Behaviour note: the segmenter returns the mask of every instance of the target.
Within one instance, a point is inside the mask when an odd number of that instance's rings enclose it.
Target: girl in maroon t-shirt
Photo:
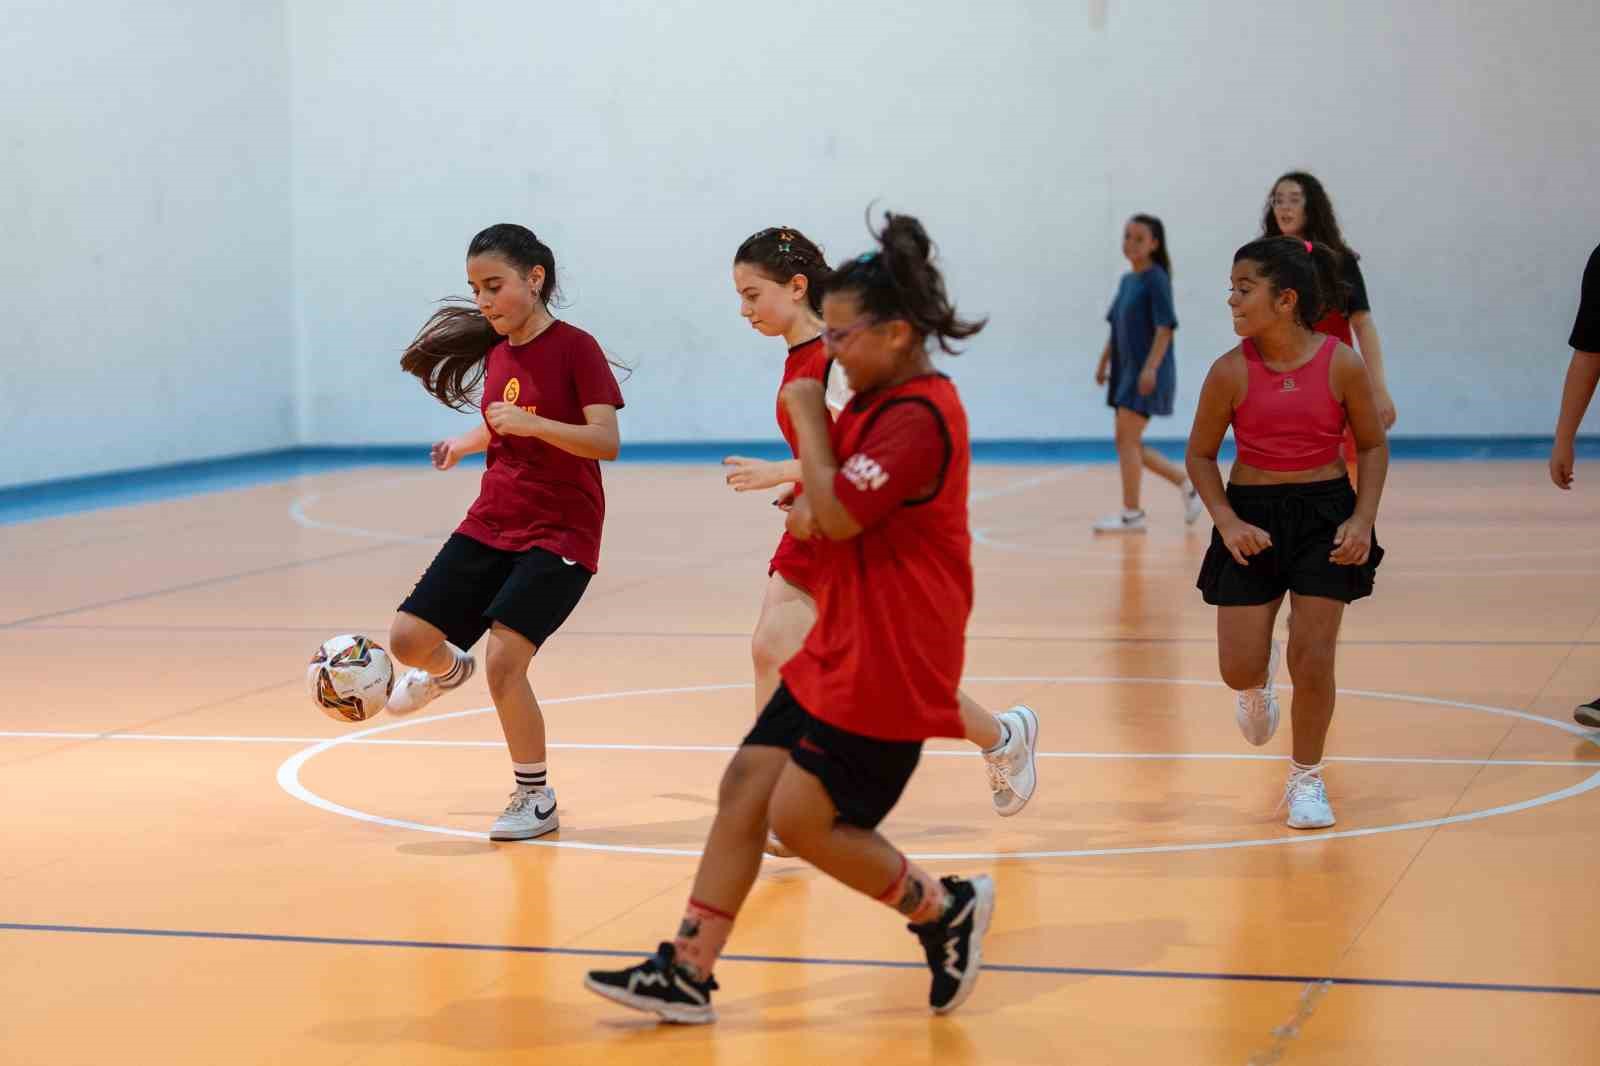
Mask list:
[[[724,777],[719,806],[740,789],[739,772],[751,753],[780,752],[783,760],[769,807],[775,831],[799,856],[839,881],[900,911],[920,939],[933,977],[929,1005],[940,1014],[957,1008],[975,985],[995,894],[989,877],[934,879],[875,831],[900,798],[928,737],[960,737],[964,732],[957,687],[964,661],[964,634],[973,596],[967,493],[970,452],[965,414],[953,384],[933,370],[927,339],[952,352],[951,342],[974,335],[984,324],[958,318],[932,259],[932,244],[916,219],[890,214],[880,236],[881,250],[851,261],[827,279],[823,309],[825,343],[858,391],[831,427],[822,381],[804,376],[785,386],[781,397],[795,428],[805,489],[788,513],[789,532],[817,545],[825,578],[817,591],[819,617]],[[589,973],[585,987],[616,1002],[678,1022],[713,1022],[714,967],[758,870],[759,856],[740,846],[725,850],[714,826],[676,939],[637,967]]]
[[[1323,316],[1315,323],[1317,331],[1334,337],[1353,349],[1358,348],[1371,378],[1379,418],[1386,432],[1396,421],[1397,413],[1387,387],[1384,357],[1357,254],[1345,243],[1329,196],[1321,182],[1311,174],[1295,170],[1280,177],[1272,187],[1262,218],[1262,236],[1291,236],[1329,247],[1338,257],[1344,299],[1325,308]],[[1358,451],[1354,435],[1347,431],[1342,450],[1353,483],[1358,480]]]
[[[781,387],[801,378],[823,382],[829,410],[837,414],[851,397],[843,371],[832,363],[822,339],[821,295],[828,268],[820,247],[792,227],[771,227],[748,237],[736,251],[732,273],[742,316],[763,336],[782,336],[789,347]],[[779,668],[800,650],[817,617],[816,598],[821,577],[816,544],[785,532],[769,565],[767,585],[752,642],[755,709],[760,714],[779,684]],[[1034,711],[1019,703],[996,717],[963,693],[960,698],[965,737],[982,750],[993,806],[1002,817],[1016,815],[1032,797],[1036,780],[1032,750],[1039,730]],[[787,510],[798,493],[801,476],[798,441],[792,419],[780,398],[777,409],[778,426],[794,458],[769,462],[738,456],[726,457],[727,483],[740,492],[796,485],[774,502]],[[738,777],[752,802],[764,806],[783,760],[774,756],[765,767],[744,767]],[[782,856],[793,854],[773,837],[766,844],[767,853]],[[1015,748],[1027,748],[1026,760],[1009,757]],[[733,807],[732,798],[724,795],[724,807]],[[1013,774],[1013,763],[1024,768]]]
[[[554,254],[530,230],[505,223],[480,232],[469,244],[466,267],[476,306],[448,306],[431,317],[402,356],[401,367],[419,378],[428,392],[453,409],[481,408],[483,421],[465,434],[433,445],[432,462],[443,471],[471,453],[488,451],[479,497],[400,607],[390,632],[390,651],[411,668],[399,679],[387,705],[392,714],[409,714],[465,682],[476,670],[470,649],[485,633],[488,683],[513,762],[515,791],[489,836],[498,841],[538,837],[559,828],[555,791],[547,783],[545,722],[527,677],[532,658],[573,611],[597,568],[605,502],[598,461],[614,459],[620,447],[616,414],[624,401],[606,356],[590,334],[552,317],[547,306],[557,287]]]

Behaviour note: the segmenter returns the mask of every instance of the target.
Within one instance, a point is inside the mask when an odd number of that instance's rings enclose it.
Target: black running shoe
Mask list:
[[[585,976],[584,986],[594,993],[636,1010],[653,1013],[667,1021],[686,1024],[702,1024],[716,1021],[716,1013],[711,1004],[711,992],[719,988],[713,976],[701,981],[693,979],[684,967],[676,963],[674,944],[663,941],[655,955],[630,968],[614,971],[591,971]]]
[[[1600,696],[1595,699],[1577,707],[1574,712],[1574,717],[1576,721],[1583,725],[1594,728],[1600,728]]]
[[[965,1001],[975,987],[981,966],[981,942],[989,926],[994,906],[994,884],[988,875],[980,875],[970,879],[948,876],[941,879],[951,901],[943,918],[937,921],[908,927],[921,940],[933,979],[929,999],[930,1006],[936,1014],[948,1013]]]

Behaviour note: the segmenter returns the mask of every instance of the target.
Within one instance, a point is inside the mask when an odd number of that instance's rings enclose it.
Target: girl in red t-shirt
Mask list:
[[[825,578],[817,590],[819,617],[723,779],[721,802],[740,786],[737,769],[748,753],[781,752],[780,778],[770,800],[774,829],[798,855],[825,873],[909,917],[934,975],[928,1003],[940,1014],[960,1006],[978,978],[982,941],[995,901],[989,877],[937,879],[909,861],[876,830],[905,790],[927,737],[959,737],[964,731],[957,690],[972,599],[972,538],[967,523],[967,477],[970,453],[965,412],[950,380],[934,372],[926,344],[930,336],[945,350],[984,326],[958,317],[932,259],[932,244],[915,218],[888,215],[878,251],[850,261],[828,278],[822,306],[825,343],[858,391],[831,426],[822,381],[803,376],[783,387],[782,401],[794,424],[805,491],[789,510],[788,531],[802,541],[817,542]],[[678,1022],[713,1022],[714,967],[757,872],[747,849],[723,850],[714,827],[676,940],[636,967],[589,973],[585,987],[619,1003]]]
[[[740,313],[758,333],[783,338],[789,348],[780,389],[799,378],[823,382],[828,409],[837,416],[852,395],[845,373],[830,358],[822,339],[821,288],[829,270],[820,247],[791,226],[762,229],[741,243],[734,257],[733,280],[740,299]],[[767,584],[752,643],[755,709],[759,715],[778,686],[780,668],[800,650],[817,617],[816,597],[820,578],[817,545],[785,532],[769,564]],[[1029,802],[1036,784],[1034,751],[1038,732],[1037,716],[1021,703],[995,716],[962,693],[960,698],[964,737],[982,749],[993,805],[1000,816],[1014,816]],[[794,458],[768,462],[736,455],[725,458],[726,480],[738,493],[799,484],[801,477],[798,442],[793,421],[780,398],[776,420]],[[764,818],[765,802],[784,760],[781,753],[771,753],[766,765],[742,767],[734,778]],[[775,838],[768,838],[767,853],[782,856],[793,854]],[[800,489],[787,490],[775,503],[787,510]],[[722,807],[730,811],[738,806],[725,781]]]
[[[1391,429],[1398,415],[1388,389],[1383,353],[1356,253],[1345,243],[1329,196],[1320,181],[1309,173],[1297,171],[1282,175],[1272,186],[1262,217],[1263,236],[1291,236],[1329,247],[1339,258],[1342,299],[1331,301],[1316,324],[1317,331],[1332,336],[1352,348],[1358,348],[1371,378],[1379,418],[1385,431]],[[1354,482],[1359,477],[1358,451],[1354,435],[1347,430],[1342,453]]]
[[[1273,684],[1280,657],[1272,631],[1286,594],[1291,604],[1287,662],[1294,684],[1292,707],[1292,762],[1284,794],[1289,827],[1313,830],[1336,822],[1322,777],[1324,748],[1335,705],[1335,658],[1340,625],[1347,604],[1371,594],[1382,552],[1373,529],[1388,467],[1388,449],[1369,374],[1357,352],[1316,328],[1339,283],[1337,256],[1329,247],[1284,236],[1256,239],[1235,252],[1229,305],[1241,344],[1215,361],[1202,388],[1187,451],[1187,469],[1213,520],[1215,529],[1197,581],[1206,603],[1216,606],[1221,678],[1236,694],[1236,723],[1250,744],[1264,745],[1276,731],[1280,712]],[[1225,490],[1217,463],[1218,450],[1231,424],[1238,452]],[[1347,426],[1354,434],[1359,454],[1359,490],[1353,490],[1341,448]]]
[[[559,828],[555,791],[547,780],[545,722],[527,676],[533,657],[575,609],[597,567],[605,504],[598,461],[616,458],[620,446],[616,412],[624,402],[607,358],[591,335],[552,316],[548,308],[557,280],[553,252],[525,227],[502,223],[478,233],[469,244],[466,266],[475,306],[447,306],[429,319],[402,357],[401,366],[442,402],[456,409],[481,408],[482,421],[469,432],[433,445],[434,466],[448,470],[467,454],[488,451],[479,496],[399,609],[390,631],[390,652],[412,668],[399,679],[387,705],[392,714],[409,714],[464,683],[476,670],[470,648],[486,633],[487,680],[513,762],[515,791],[489,835],[494,840],[522,840],[543,835]]]

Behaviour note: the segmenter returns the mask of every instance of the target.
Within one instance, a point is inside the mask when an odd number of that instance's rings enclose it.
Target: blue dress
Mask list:
[[[1160,265],[1154,265],[1142,272],[1129,272],[1121,278],[1116,296],[1107,314],[1111,329],[1112,348],[1107,399],[1108,406],[1128,409],[1145,416],[1170,416],[1173,412],[1176,387],[1176,364],[1175,341],[1171,342],[1157,373],[1156,389],[1149,396],[1141,396],[1138,391],[1138,378],[1146,362],[1158,327],[1163,326],[1175,329],[1177,325],[1169,275]]]

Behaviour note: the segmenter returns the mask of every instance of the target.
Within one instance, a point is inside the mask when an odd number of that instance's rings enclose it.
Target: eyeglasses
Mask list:
[[[848,339],[861,330],[879,324],[879,320],[868,316],[858,320],[850,326],[839,329],[824,328],[821,335],[827,348],[835,348],[844,344]]]
[[[1271,203],[1272,207],[1303,206],[1306,201],[1304,195],[1298,195],[1294,196],[1276,196],[1272,198]]]

